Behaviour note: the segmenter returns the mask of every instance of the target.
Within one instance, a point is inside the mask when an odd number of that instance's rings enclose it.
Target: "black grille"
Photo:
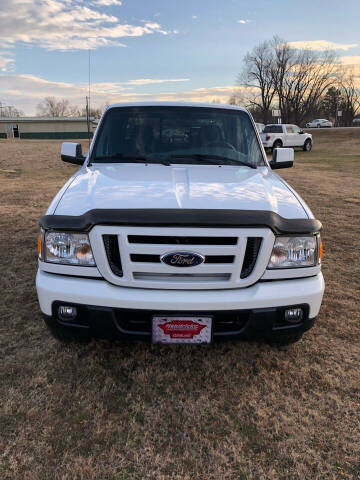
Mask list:
[[[248,277],[252,272],[254,268],[257,258],[262,241],[262,239],[258,237],[248,237],[247,244],[243,264],[241,273],[240,278],[243,279]]]
[[[117,235],[103,235],[103,240],[107,257],[108,262],[111,269],[114,274],[120,277],[124,276],[123,275],[122,267],[119,248]]]
[[[193,237],[185,236],[187,237],[175,236],[161,236],[139,235],[128,235],[128,242],[138,244],[163,244],[186,245],[237,245],[237,237]]]
[[[154,315],[167,316],[171,317],[174,313],[172,312],[168,313],[164,312],[160,313],[154,311],[118,310],[114,309],[114,313],[117,325],[120,329],[129,333],[138,334],[151,334],[152,328],[152,318]],[[214,335],[221,334],[233,334],[242,330],[245,326],[250,316],[250,311],[246,310],[241,311],[224,311],[226,312],[220,311],[208,313],[203,312],[195,313],[191,313],[190,316],[195,316],[199,315],[204,317],[209,316],[213,317],[213,329]],[[179,311],[175,316],[189,316],[188,312],[182,315]]]
[[[225,264],[233,263],[235,257],[232,255],[206,255],[204,263],[211,264],[220,264],[227,263]],[[132,262],[151,263],[160,263],[160,255],[150,254],[131,254],[130,257]]]

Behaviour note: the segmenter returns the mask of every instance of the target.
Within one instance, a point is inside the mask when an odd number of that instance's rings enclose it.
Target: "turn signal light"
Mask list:
[[[38,237],[37,244],[37,250],[38,256],[41,260],[42,257],[42,253],[43,239],[42,233],[40,233]]]
[[[319,237],[319,259],[320,261],[323,257],[324,253],[324,249],[322,241],[320,235]]]

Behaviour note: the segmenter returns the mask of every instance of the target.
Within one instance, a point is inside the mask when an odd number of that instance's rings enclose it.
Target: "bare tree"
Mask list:
[[[89,113],[91,118],[94,118],[99,119],[107,107],[108,107],[109,103],[105,103],[105,104],[98,106],[100,107],[94,108],[95,107],[90,108],[90,112]],[[80,112],[80,113],[82,116],[86,116],[86,108],[83,108]]]
[[[339,63],[333,52],[317,52],[304,49],[293,49],[283,40],[275,35],[272,40],[261,43],[244,57],[242,71],[238,77],[237,82],[239,86],[248,90],[248,108],[257,113],[266,124],[271,118],[270,109],[279,107],[283,122],[294,122],[302,124],[307,117],[318,111],[324,93],[332,86],[338,84],[340,75]],[[231,102],[236,101],[236,97],[232,96]]]
[[[20,117],[24,115],[24,112],[20,110],[15,107],[11,106],[2,106],[0,101],[0,116],[5,117],[11,118],[15,118]]]
[[[352,125],[353,120],[356,115],[360,113],[360,90],[356,87],[356,83],[354,73],[351,71],[342,75],[340,82],[340,90],[342,98],[342,103],[341,107],[343,114],[343,121],[346,126]]]
[[[54,97],[45,97],[44,100],[37,105],[37,112],[39,116],[44,116],[57,117],[68,116],[70,108],[69,107],[69,100],[65,99],[60,99],[58,100]]]
[[[336,57],[333,52],[328,51],[324,52],[317,52],[304,49],[302,50],[292,50],[286,43],[278,44],[274,45],[276,62],[275,62],[273,71],[275,87],[280,109],[282,114],[283,121],[290,122],[302,123],[306,117],[313,112],[318,111],[323,94],[331,87],[338,83],[339,73],[339,65]]]
[[[274,87],[278,104],[278,108],[281,112],[283,120],[287,120],[289,116],[289,108],[288,103],[285,97],[285,87],[286,79],[289,75],[289,72],[293,71],[296,64],[296,57],[295,52],[284,40],[277,36],[274,36],[271,42],[271,46],[274,52],[274,58],[272,64],[272,73]]]
[[[243,62],[243,68],[237,79],[237,83],[239,87],[246,87],[253,95],[249,99],[249,106],[260,109],[262,115],[262,119],[265,123],[269,121],[270,117],[270,110],[276,93],[273,73],[274,59],[274,52],[270,41],[266,41],[254,47],[252,51],[245,55]]]
[[[69,106],[67,112],[67,116],[72,117],[77,117],[82,116],[80,108],[77,106]]]

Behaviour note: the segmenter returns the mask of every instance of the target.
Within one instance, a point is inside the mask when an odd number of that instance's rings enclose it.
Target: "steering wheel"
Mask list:
[[[209,142],[205,145],[208,146],[212,146],[217,147],[215,146],[224,147],[230,149],[234,151],[236,151],[235,147],[231,144],[225,141],[224,141],[218,140],[220,141],[215,141]]]

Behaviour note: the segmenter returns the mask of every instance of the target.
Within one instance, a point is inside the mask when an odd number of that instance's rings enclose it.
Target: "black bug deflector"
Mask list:
[[[80,216],[54,215],[45,215],[40,220],[40,226],[46,230],[50,229],[80,231],[89,231],[94,225],[122,225],[137,226],[198,227],[267,227],[277,234],[310,234],[319,232],[322,228],[321,222],[315,219],[286,219],[274,212],[253,210],[232,210],[166,209],[93,209]]]

